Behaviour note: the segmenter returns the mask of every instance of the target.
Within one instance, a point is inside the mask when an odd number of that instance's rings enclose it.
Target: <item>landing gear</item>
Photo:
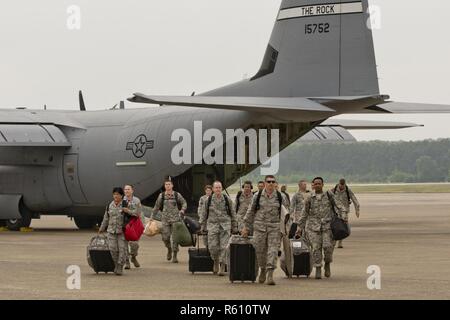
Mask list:
[[[98,217],[86,216],[75,216],[74,219],[74,221],[77,227],[81,230],[87,230],[94,229],[98,224],[99,219]]]
[[[9,219],[4,222],[6,222],[6,226],[9,230],[14,231],[20,231],[21,228],[27,228],[31,225],[32,217],[32,212],[27,209],[21,201],[19,205],[19,210],[21,214],[21,218],[19,219]]]

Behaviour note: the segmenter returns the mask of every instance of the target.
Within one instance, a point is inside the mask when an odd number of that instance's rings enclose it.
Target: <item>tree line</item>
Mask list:
[[[450,174],[450,139],[392,142],[381,141],[329,143],[308,143],[297,141],[280,153],[280,168],[277,178],[284,183],[295,183],[302,178],[311,179],[316,176],[322,176],[328,181],[335,181],[344,176],[349,182],[358,183],[404,183],[427,182],[448,182]],[[242,179],[259,180],[259,168]]]

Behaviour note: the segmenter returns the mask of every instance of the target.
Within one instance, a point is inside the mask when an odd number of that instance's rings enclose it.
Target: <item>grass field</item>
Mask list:
[[[429,183],[417,184],[412,184],[350,184],[350,186],[355,193],[450,193],[450,183]],[[239,185],[235,184],[226,190],[231,194],[236,194],[239,189]],[[288,188],[288,192],[292,194],[298,190],[297,186],[289,183]],[[326,185],[326,189],[330,189],[335,186],[330,184],[331,185]]]

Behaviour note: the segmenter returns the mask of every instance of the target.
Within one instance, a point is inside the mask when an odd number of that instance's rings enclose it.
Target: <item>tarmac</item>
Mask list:
[[[266,300],[343,299],[450,299],[450,194],[358,194],[362,209],[360,220],[351,213],[352,236],[344,242],[344,249],[336,249],[332,266],[332,277],[328,279],[301,278],[287,279],[282,271],[278,268],[275,275],[276,286],[247,283],[230,283],[227,277],[220,277],[209,274],[191,274],[188,270],[187,248],[180,249],[179,264],[173,264],[165,260],[166,251],[159,235],[153,238],[142,237],[139,259],[142,268],[133,268],[120,277],[110,274],[95,274],[87,264],[86,247],[90,239],[95,235],[95,231],[78,231],[72,221],[66,217],[54,217],[46,216],[32,222],[33,232],[0,232],[0,299],[150,299],[231,300],[262,299]],[[72,290],[67,287],[68,274],[66,269],[70,266],[79,266],[81,271],[81,288]],[[370,276],[367,269],[371,266],[379,266],[381,289],[369,289],[367,283]]]

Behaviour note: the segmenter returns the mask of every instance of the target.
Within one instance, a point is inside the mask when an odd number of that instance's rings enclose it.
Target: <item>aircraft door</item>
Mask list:
[[[79,179],[78,174],[78,154],[71,154],[67,155],[64,155],[64,179],[67,190],[70,197],[75,204],[86,204],[87,200],[82,190]]]

